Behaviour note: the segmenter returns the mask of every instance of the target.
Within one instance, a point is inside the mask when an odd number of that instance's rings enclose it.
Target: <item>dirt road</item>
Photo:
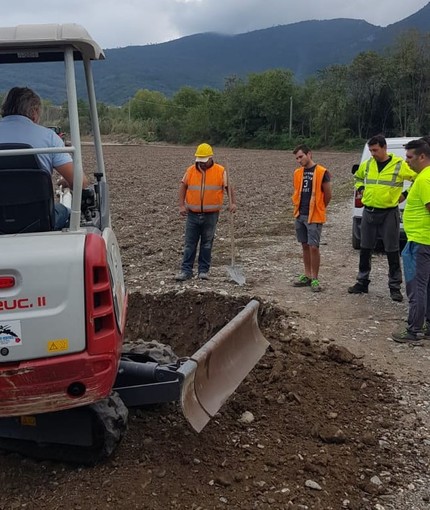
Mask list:
[[[301,271],[301,252],[294,236],[290,202],[293,159],[289,152],[273,151],[216,150],[217,159],[228,166],[238,192],[236,223],[238,259],[248,277],[245,287],[239,287],[229,280],[226,270],[229,260],[228,213],[222,215],[217,232],[210,282],[192,280],[180,285],[173,280],[181,259],[184,222],[177,214],[176,193],[183,172],[192,159],[193,148],[153,146],[130,147],[108,146],[104,148],[110,185],[114,226],[121,245],[126,277],[130,292],[129,341],[144,337],[171,343],[179,354],[188,355],[202,339],[207,338],[254,296],[261,301],[260,324],[272,347],[218,416],[198,436],[191,431],[174,405],[133,413],[128,434],[114,457],[101,466],[86,468],[29,460],[13,455],[0,456],[0,509],[184,509],[190,510],[233,509],[380,509],[423,509],[429,507],[429,388],[430,344],[414,348],[395,344],[389,337],[405,318],[407,303],[393,303],[388,296],[386,259],[379,255],[374,257],[370,293],[366,296],[349,296],[345,289],[354,282],[359,255],[351,248],[351,165],[358,159],[356,154],[316,153],[314,159],[332,170],[335,196],[323,234],[321,276],[323,293],[291,287],[292,278]],[[95,166],[90,147],[83,147],[87,170]],[[255,418],[245,424],[240,418],[246,410]]]

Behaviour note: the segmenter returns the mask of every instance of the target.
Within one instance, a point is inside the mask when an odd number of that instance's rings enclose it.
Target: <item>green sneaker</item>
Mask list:
[[[319,280],[315,278],[316,279],[312,279],[310,284],[312,292],[321,292],[321,289]]]
[[[426,322],[422,330],[423,336],[424,339],[429,340],[430,340],[430,323],[428,322]]]
[[[398,331],[394,332],[393,332],[391,336],[394,341],[398,343],[402,343],[412,345],[416,345],[421,346],[422,344],[422,337],[417,334],[411,332],[406,329]]]
[[[293,284],[294,287],[303,287],[310,286],[311,284],[311,278],[303,274],[300,274],[297,279]]]

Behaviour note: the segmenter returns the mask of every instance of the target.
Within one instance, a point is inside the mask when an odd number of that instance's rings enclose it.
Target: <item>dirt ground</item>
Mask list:
[[[408,304],[392,302],[388,296],[386,259],[380,253],[374,256],[370,292],[364,296],[348,296],[346,288],[354,282],[359,256],[351,247],[351,165],[358,160],[358,154],[319,152],[313,158],[332,171],[334,196],[321,244],[321,280],[324,291],[318,294],[291,286],[294,278],[301,270],[301,250],[294,236],[290,196],[294,161],[290,152],[217,149],[216,158],[228,167],[237,191],[238,209],[234,223],[238,262],[246,275],[247,283],[241,288],[229,279],[226,268],[231,263],[228,212],[221,215],[214,247],[211,278],[207,283],[194,279],[182,284],[174,281],[182,254],[184,223],[177,211],[177,188],[186,166],[192,162],[193,148],[161,146],[110,146],[105,147],[106,168],[110,185],[114,228],[120,243],[130,300],[127,336],[130,343],[142,337],[171,344],[179,356],[190,354],[253,298],[260,301],[259,325],[272,346],[233,396],[200,434],[193,433],[175,404],[131,412],[128,433],[114,456],[103,464],[89,468],[28,459],[12,454],[0,456],[0,509],[151,509],[205,510],[218,509],[418,510],[430,507],[429,455],[430,451],[429,390],[430,342],[415,348],[394,344],[389,335],[404,323]],[[91,147],[83,147],[87,173],[95,166]],[[242,418],[245,412],[253,414],[246,424]]]

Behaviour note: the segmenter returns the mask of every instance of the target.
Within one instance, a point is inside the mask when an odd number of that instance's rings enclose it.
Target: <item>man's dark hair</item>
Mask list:
[[[387,145],[386,139],[385,138],[382,134],[378,134],[378,135],[373,136],[368,140],[367,144],[369,147],[374,145],[378,145],[381,147],[386,147]]]
[[[300,144],[293,150],[293,154],[297,154],[300,150],[301,151],[305,154],[307,154],[312,151],[311,150],[308,146],[304,144]]]
[[[405,150],[413,150],[415,154],[415,155],[420,156],[419,155],[423,154],[427,157],[425,158],[430,158],[430,146],[428,142],[425,140],[430,137],[422,137],[424,138],[412,140],[405,144],[404,146]]]
[[[7,94],[3,102],[0,113],[4,117],[12,115],[19,115],[27,117],[33,120],[34,111],[40,111],[42,105],[40,97],[31,89],[26,87],[13,87]]]

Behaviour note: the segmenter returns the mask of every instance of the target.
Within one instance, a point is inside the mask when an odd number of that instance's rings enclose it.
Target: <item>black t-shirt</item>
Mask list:
[[[379,174],[384,168],[385,168],[392,159],[392,156],[389,156],[387,160],[383,162],[377,162],[377,166]]]
[[[309,215],[309,209],[312,192],[312,185],[313,177],[316,166],[315,164],[312,168],[304,168],[303,177],[303,184],[302,188],[300,204],[299,209],[299,215]],[[324,174],[322,182],[330,182],[330,174],[326,171]]]

